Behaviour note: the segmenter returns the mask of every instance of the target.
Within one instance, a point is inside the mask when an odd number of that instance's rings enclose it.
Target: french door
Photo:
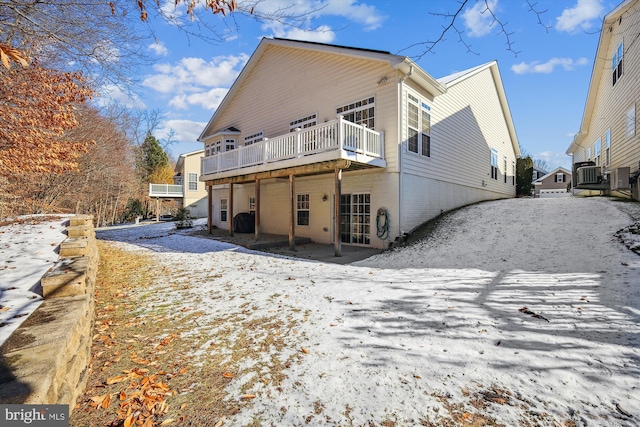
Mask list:
[[[371,222],[370,193],[360,193],[358,194],[342,194],[340,200],[340,238],[342,243],[361,245],[370,245],[370,226]]]

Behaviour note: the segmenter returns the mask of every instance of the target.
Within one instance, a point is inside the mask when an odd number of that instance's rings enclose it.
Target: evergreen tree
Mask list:
[[[527,157],[518,158],[516,164],[516,192],[517,196],[531,196],[531,191],[533,172],[533,167],[534,163],[530,156],[525,156]]]
[[[157,171],[168,168],[169,166],[169,159],[168,155],[160,145],[157,139],[149,131],[139,149],[139,155],[138,168],[143,181],[148,182],[150,177]]]

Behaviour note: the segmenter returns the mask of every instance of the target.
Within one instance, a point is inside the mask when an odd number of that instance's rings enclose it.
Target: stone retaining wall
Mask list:
[[[95,310],[94,292],[98,263],[98,252],[92,222],[92,216],[80,215],[70,218],[67,233],[68,237],[60,244],[59,261],[41,280],[45,300],[40,306],[9,338],[0,348],[0,403],[43,404],[69,404],[71,410],[75,405],[75,400],[83,391],[86,384],[91,345],[91,335]]]

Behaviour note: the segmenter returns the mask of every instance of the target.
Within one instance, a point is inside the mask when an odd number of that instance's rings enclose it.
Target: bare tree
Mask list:
[[[433,16],[437,16],[443,18],[442,30],[437,38],[415,43],[405,48],[398,52],[399,53],[412,49],[419,48],[419,52],[411,57],[417,60],[429,53],[435,53],[435,48],[447,39],[448,34],[453,33],[457,37],[457,41],[463,45],[467,52],[478,55],[464,36],[464,31],[460,29],[458,22],[460,18],[466,10],[470,8],[470,3],[476,4],[467,0],[458,0],[456,8],[452,12],[442,13],[429,12]],[[513,38],[514,33],[508,29],[508,22],[504,20],[496,13],[489,0],[477,0],[484,6],[480,13],[489,17],[490,21],[489,26],[496,29],[498,35],[504,38],[506,49],[511,52],[517,57],[520,52],[515,49],[515,42]],[[547,10],[537,10],[537,4],[527,0],[528,11],[536,15],[538,23],[547,32],[551,27],[544,24],[541,17]]]
[[[534,159],[533,162],[533,166],[537,169],[547,172],[551,171],[551,168],[547,161],[543,159]]]
[[[261,13],[261,0],[176,0],[172,3],[154,0],[46,0],[0,0],[0,57],[4,66],[8,68],[10,61],[26,64],[28,58],[35,58],[46,67],[61,70],[82,71],[86,78],[92,78],[94,86],[113,84],[128,90],[134,81],[136,67],[142,62],[152,61],[147,54],[147,45],[157,39],[153,22],[169,23],[187,35],[197,37],[212,43],[220,43],[226,41],[229,31],[238,31],[234,16],[238,14],[251,16],[260,21],[277,21],[292,26],[303,26],[310,11],[295,14],[291,6]],[[212,14],[223,16],[221,20],[211,21]]]

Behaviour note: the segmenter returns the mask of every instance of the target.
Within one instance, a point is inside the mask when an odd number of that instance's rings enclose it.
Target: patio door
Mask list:
[[[342,243],[358,245],[370,245],[370,224],[371,222],[370,193],[358,193],[356,194],[342,194],[340,200],[340,238]]]

